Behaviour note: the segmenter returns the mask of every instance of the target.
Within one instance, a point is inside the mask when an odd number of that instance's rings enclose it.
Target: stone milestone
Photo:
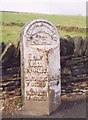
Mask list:
[[[33,114],[34,115],[48,115],[57,109],[61,102],[60,96],[61,94],[61,90],[60,71],[60,38],[56,28],[54,25],[46,20],[42,19],[38,19],[32,21],[23,27],[22,31],[21,32],[21,39],[20,43],[21,53],[21,83],[23,103],[24,108],[26,112],[25,113],[29,115]]]

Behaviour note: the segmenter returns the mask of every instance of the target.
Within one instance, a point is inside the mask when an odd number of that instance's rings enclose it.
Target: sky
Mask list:
[[[71,15],[81,15],[85,16],[86,14],[86,1],[88,0],[0,0],[0,11],[15,11],[22,12],[37,13],[52,14],[56,14]]]

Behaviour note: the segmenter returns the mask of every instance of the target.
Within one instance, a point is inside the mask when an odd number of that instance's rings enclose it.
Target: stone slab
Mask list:
[[[38,113],[42,115],[45,114],[49,115],[51,113],[56,109],[61,102],[60,100],[61,90],[60,71],[60,44],[59,35],[55,26],[51,23],[45,20],[41,19],[37,19],[37,20],[32,21],[25,26],[21,32],[21,45],[20,43],[21,49],[21,74],[22,80],[21,78],[22,84],[22,93],[24,105],[24,107],[28,113],[29,114],[31,113],[38,114]]]

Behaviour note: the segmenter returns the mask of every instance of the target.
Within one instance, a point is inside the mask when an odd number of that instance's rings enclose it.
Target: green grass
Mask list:
[[[66,35],[68,35],[72,37],[78,36],[82,36],[84,39],[86,37],[86,33],[76,32],[72,32],[60,31],[60,36],[63,37]]]
[[[18,40],[19,39],[19,35],[21,30],[21,28],[17,26],[11,26],[13,27],[9,26],[2,26],[2,40],[5,42],[12,41],[13,42]]]
[[[5,23],[5,25],[1,26],[0,25],[0,30],[1,32],[2,30],[2,34],[0,31],[0,42],[2,39],[2,41],[7,42],[10,40],[10,41],[15,42],[19,40],[19,35],[22,27],[20,25],[21,23],[25,24],[30,21],[38,18],[42,18],[46,19],[50,21],[55,25],[59,25],[66,26],[66,25],[71,26],[77,26],[81,28],[84,28],[86,25],[86,17],[80,16],[72,16],[58,15],[54,15],[40,14],[24,13],[8,12],[0,12],[0,24],[1,22]],[[62,37],[66,35],[69,35],[73,37],[76,36],[80,36],[84,37],[87,35],[84,33],[78,32],[74,32],[58,31],[60,32],[60,36]],[[16,26],[10,25],[10,23],[14,23],[18,25]],[[8,27],[6,24],[9,23]]]
[[[16,26],[3,26],[2,28],[2,38],[3,42],[13,41],[12,42],[14,43],[18,41],[19,39],[21,28],[22,27]],[[85,34],[83,33],[72,32],[60,31],[59,29],[60,36],[63,37],[66,35],[69,35],[73,37],[76,36],[80,36],[85,37]],[[1,26],[0,28],[1,29]],[[0,38],[0,40],[1,40],[1,39]],[[0,31],[1,31],[1,30],[0,30]]]
[[[30,21],[38,18],[42,18],[46,19],[50,21],[56,25],[60,25],[58,24],[63,25],[67,25],[71,26],[69,25],[74,26],[85,27],[86,25],[86,17],[82,16],[73,16],[59,15],[54,15],[40,14],[25,13],[21,13],[7,12],[3,12],[2,15],[2,22],[8,23],[12,22],[17,23],[26,23]]]

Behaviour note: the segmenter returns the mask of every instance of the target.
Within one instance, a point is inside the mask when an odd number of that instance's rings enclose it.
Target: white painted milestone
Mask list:
[[[25,109],[26,110],[28,111],[28,114],[37,114],[44,115],[52,113],[58,107],[60,103],[61,88],[60,73],[60,40],[59,35],[55,26],[51,23],[43,19],[38,19],[32,21],[26,25],[24,27],[21,32],[21,46],[20,44],[21,50],[21,67],[22,89],[22,93]]]

